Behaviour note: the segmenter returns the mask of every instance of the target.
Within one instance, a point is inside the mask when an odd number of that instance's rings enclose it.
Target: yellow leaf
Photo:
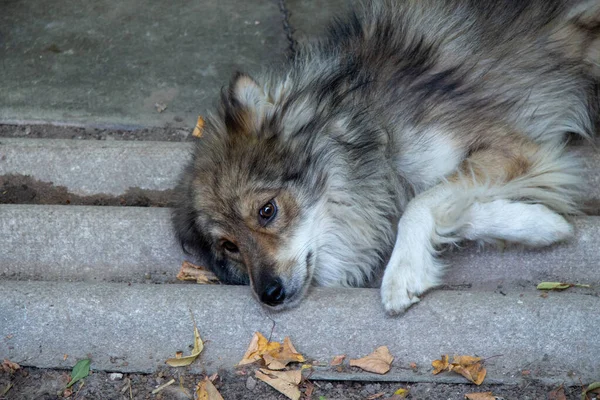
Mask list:
[[[195,265],[187,261],[184,261],[179,272],[176,276],[178,280],[186,281],[188,280],[195,281],[200,284],[215,284],[220,282],[216,275],[210,271],[203,267]]]
[[[283,346],[275,350],[270,351],[268,354],[263,355],[263,358],[267,367],[272,370],[281,370],[285,368],[290,362],[304,362],[305,358],[300,354],[296,350],[290,340],[288,336],[284,338]]]
[[[481,359],[477,357],[465,356],[459,356],[454,358],[454,360],[449,370],[456,372],[460,374],[477,385],[480,385],[483,381],[486,375],[486,370],[481,364]]]
[[[449,365],[448,360],[448,355],[442,355],[440,360],[435,360],[431,363],[434,368],[433,374],[437,374],[448,369]]]
[[[199,138],[202,136],[203,132],[204,122],[204,120],[200,115],[197,120],[197,123],[193,131],[192,136]]]
[[[292,400],[300,400],[301,393],[298,386],[301,381],[302,377],[300,370],[288,371],[273,371],[261,368],[255,372],[255,376]]]
[[[404,388],[400,388],[396,390],[391,398],[393,400],[405,398],[409,395],[409,390]]]
[[[590,285],[582,284],[578,284],[558,282],[541,282],[541,283],[537,285],[537,289],[540,290],[563,290],[567,289],[571,287],[581,287],[588,288],[592,287]]]
[[[460,374],[477,385],[480,385],[483,381],[486,375],[486,370],[481,363],[481,358],[469,356],[455,356],[453,362],[449,364],[447,355],[443,355],[440,360],[434,360],[431,365],[434,367],[433,374],[437,374],[444,371],[453,371]]]
[[[181,357],[181,354],[176,354],[176,358],[170,358],[166,360],[167,364],[174,367],[180,367],[190,365],[199,355],[203,349],[203,343],[201,339],[196,325],[194,323],[194,346],[192,351],[189,356]]]
[[[469,400],[494,400],[497,398],[491,393],[493,392],[480,392],[478,393],[470,393],[465,395],[465,398]]]
[[[380,374],[384,374],[388,372],[391,368],[391,364],[394,358],[389,352],[387,346],[380,346],[372,353],[366,356],[359,359],[354,359],[350,360],[350,366],[355,366],[360,368],[366,371],[375,373]]]
[[[246,352],[242,359],[237,365],[244,365],[256,362],[256,361],[261,359],[263,355],[270,353],[272,351],[277,351],[281,348],[281,344],[277,342],[269,342],[260,332],[255,332]]]
[[[224,400],[223,398],[209,378],[210,377],[205,377],[205,379],[197,384],[196,389],[196,400]]]

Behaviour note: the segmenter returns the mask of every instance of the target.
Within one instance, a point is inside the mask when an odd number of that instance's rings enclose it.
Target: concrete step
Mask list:
[[[58,186],[65,186],[70,193],[85,196],[98,194],[123,195],[131,188],[163,191],[172,189],[184,165],[188,159],[193,143],[144,142],[124,141],[84,141],[33,139],[6,139],[0,139],[0,175],[15,174],[27,175],[36,180],[53,183]],[[590,147],[576,146],[572,149],[578,153],[583,163],[582,174],[585,181],[585,201],[598,209],[600,202],[600,152]]]
[[[173,282],[181,264],[186,257],[174,239],[171,230],[169,209],[158,208],[64,206],[0,205],[0,257],[0,279],[26,280],[132,282]],[[600,258],[597,253],[600,240],[600,217],[573,217],[577,235],[571,242],[539,250],[526,250],[518,248],[509,248],[502,251],[492,248],[481,249],[471,245],[445,252],[442,256],[450,266],[445,281],[447,285],[495,289],[498,285],[518,287],[534,286],[541,281],[559,281],[600,284]]]
[[[164,366],[164,360],[179,350],[188,351],[193,338],[190,311],[194,314],[201,336],[206,342],[205,350],[190,370],[213,372],[220,368],[231,369],[242,357],[253,333],[259,331],[275,340],[290,336],[296,348],[308,358],[328,363],[333,356],[341,354],[354,358],[368,354],[378,346],[387,345],[395,358],[392,371],[384,376],[357,372],[347,368],[341,373],[327,367],[317,368],[312,377],[318,379],[337,379],[408,381],[464,382],[464,378],[451,374],[432,376],[430,363],[442,354],[459,355],[466,354],[487,357],[488,383],[516,383],[524,379],[538,379],[550,383],[574,385],[597,378],[600,373],[597,311],[600,307],[600,297],[580,294],[577,290],[550,293],[545,299],[536,291],[509,291],[504,294],[487,292],[433,291],[404,315],[392,318],[385,315],[380,304],[378,291],[374,289],[314,289],[299,307],[284,313],[268,314],[257,304],[244,287],[181,285],[136,285],[101,283],[68,283],[0,281],[0,356],[24,365],[55,368],[69,368],[80,358],[91,356],[93,370],[150,372]],[[418,365],[418,372],[413,372],[409,366],[412,361]]]

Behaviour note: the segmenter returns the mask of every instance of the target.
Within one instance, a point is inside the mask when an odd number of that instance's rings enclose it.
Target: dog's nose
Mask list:
[[[266,304],[271,306],[275,306],[281,304],[285,299],[285,291],[283,286],[279,280],[275,280],[266,287],[261,296],[261,301]]]

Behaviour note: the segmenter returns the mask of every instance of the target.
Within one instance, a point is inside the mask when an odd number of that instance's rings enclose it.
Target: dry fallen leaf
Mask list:
[[[384,374],[388,372],[391,368],[391,364],[394,358],[389,352],[387,346],[380,346],[372,353],[366,356],[359,359],[354,359],[350,360],[350,366],[355,366],[360,368],[366,371],[375,373],[380,374]]]
[[[196,324],[194,322],[194,346],[192,351],[190,355],[183,357],[181,352],[177,352],[175,358],[170,358],[166,360],[166,364],[175,367],[180,367],[190,365],[199,355],[202,351],[204,345],[200,337]]]
[[[366,399],[369,400],[374,400],[382,397],[386,394],[384,392],[380,392],[375,394],[374,394],[367,397]]]
[[[586,396],[589,394],[600,394],[600,382],[595,382],[588,385],[588,386],[582,393],[581,398],[582,400],[586,400],[592,398],[591,396]]]
[[[209,377],[204,377],[206,378],[197,384],[196,389],[195,398],[198,400],[224,400],[223,398],[214,385],[211,381]]]
[[[255,376],[292,400],[299,400],[301,395],[298,385],[300,384],[302,377],[300,370],[288,371],[273,371],[261,368],[255,372]]]
[[[434,368],[433,375],[440,373],[440,372],[448,370],[449,365],[448,360],[448,356],[446,355],[442,355],[440,360],[433,360],[432,365]]]
[[[197,123],[192,133],[192,136],[195,137],[199,138],[202,136],[203,132],[203,128],[205,123],[203,118],[200,115],[197,120]]]
[[[312,382],[306,380],[304,384],[305,388],[304,394],[306,399],[311,399],[315,386]]]
[[[562,385],[557,388],[553,390],[548,393],[548,400],[567,400],[567,398],[564,391],[564,387]]]
[[[263,355],[263,358],[267,367],[272,370],[281,370],[285,368],[290,362],[304,362],[305,358],[300,354],[296,350],[290,341],[289,337],[285,337],[283,344],[279,349],[273,350],[268,353]]]
[[[210,271],[203,267],[195,265],[187,261],[184,261],[178,274],[177,275],[177,279],[184,281],[190,280],[195,281],[200,284],[215,284],[220,282],[216,275]]]
[[[155,103],[155,107],[158,113],[162,113],[163,111],[167,109],[167,105],[163,103]]]
[[[469,400],[494,400],[497,398],[491,393],[493,392],[480,392],[478,393],[470,393],[465,395],[465,398]]]
[[[263,355],[270,353],[272,351],[277,351],[281,348],[281,344],[278,342],[269,342],[260,332],[255,332],[249,345],[247,350],[242,359],[237,365],[244,365],[256,362],[256,361],[261,359]]]
[[[480,385],[483,381],[486,374],[486,370],[481,363],[481,358],[468,356],[455,356],[452,363],[448,363],[448,355],[443,355],[440,360],[434,360],[431,365],[434,367],[433,374],[437,374],[443,371],[453,371],[460,374],[477,385]]]
[[[7,359],[4,359],[1,365],[1,369],[5,372],[9,373],[13,373],[21,368],[19,364],[13,362]]]
[[[337,355],[339,356],[335,356],[330,363],[330,366],[336,366],[341,365],[346,357],[346,355]]]

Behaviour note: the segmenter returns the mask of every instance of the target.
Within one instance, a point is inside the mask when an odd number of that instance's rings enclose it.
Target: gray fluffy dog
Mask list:
[[[372,2],[332,25],[326,38],[304,46],[292,60],[257,77],[237,73],[221,97],[218,112],[210,116],[192,159],[180,179],[178,205],[172,217],[178,238],[187,250],[208,256],[211,269],[226,283],[250,283],[255,296],[267,306],[278,310],[299,304],[311,284],[327,286],[363,286],[384,268],[381,290],[384,309],[397,314],[418,301],[421,294],[440,283],[444,265],[436,258],[437,247],[466,240],[489,242],[508,241],[534,247],[545,246],[570,238],[573,228],[562,215],[578,211],[579,163],[563,146],[569,132],[591,139],[595,132],[600,70],[600,5],[599,1],[533,0],[392,0]]]

